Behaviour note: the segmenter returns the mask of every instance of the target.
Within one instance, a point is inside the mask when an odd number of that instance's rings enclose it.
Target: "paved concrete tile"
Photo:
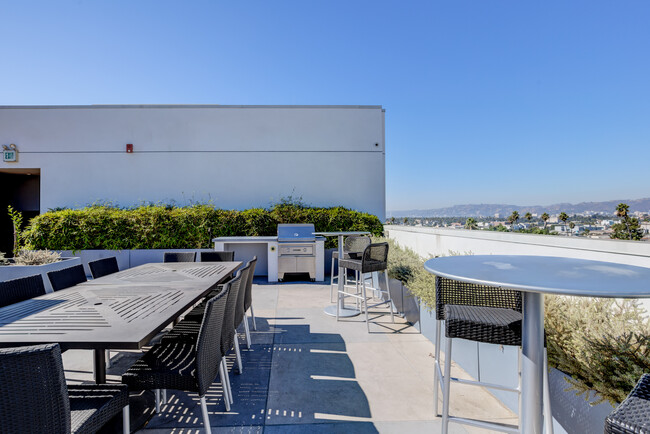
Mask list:
[[[380,433],[372,422],[346,422],[344,423],[320,423],[297,425],[288,425],[266,426],[264,430],[264,434],[301,434],[305,433],[350,434],[373,434]]]

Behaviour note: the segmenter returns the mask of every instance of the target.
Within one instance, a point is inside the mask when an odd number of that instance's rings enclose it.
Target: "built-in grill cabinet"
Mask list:
[[[286,273],[309,273],[310,278],[313,282],[316,277],[316,239],[314,233],[314,224],[278,224],[278,279],[283,280]]]

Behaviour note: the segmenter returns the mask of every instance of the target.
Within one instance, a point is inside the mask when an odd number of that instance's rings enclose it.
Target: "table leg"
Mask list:
[[[544,298],[543,294],[528,292],[523,292],[522,356],[522,400],[520,420],[521,432],[525,434],[542,434],[543,394],[544,344]]]
[[[344,236],[339,234],[338,239],[338,253],[339,257],[338,264],[338,291],[343,291],[345,279],[343,274],[347,271],[339,265],[342,263],[340,262],[343,257],[343,250]],[[360,314],[360,311],[353,307],[346,307],[344,297],[339,297],[339,293],[337,293],[337,301],[339,310],[338,317],[352,317]],[[325,307],[324,312],[328,315],[333,316],[337,316],[337,305]]]
[[[106,368],[105,349],[94,349],[94,370],[95,380],[96,384],[102,384],[106,383]]]

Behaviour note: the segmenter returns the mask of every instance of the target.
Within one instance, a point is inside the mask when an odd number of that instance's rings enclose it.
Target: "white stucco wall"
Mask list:
[[[180,204],[209,200],[217,207],[228,209],[267,207],[290,195],[314,206],[342,206],[374,214],[383,220],[385,215],[385,167],[384,110],[379,106],[54,106],[0,107],[0,144],[17,144],[20,160],[16,163],[1,162],[0,169],[13,168],[41,169],[41,212],[57,207],[80,207],[96,201],[111,201],[123,206],[147,202],[173,202]],[[126,143],[134,144],[134,154],[126,154]]]

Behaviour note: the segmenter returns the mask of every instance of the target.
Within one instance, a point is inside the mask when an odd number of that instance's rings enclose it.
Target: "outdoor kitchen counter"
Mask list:
[[[239,244],[260,244],[265,245],[265,257],[267,258],[268,276],[268,282],[278,282],[278,240],[277,236],[233,236],[231,237],[218,237],[213,239],[214,247],[215,251],[235,250],[234,245]],[[325,237],[316,236],[316,281],[324,281],[324,249]],[[257,255],[259,261],[264,261],[264,255]]]

